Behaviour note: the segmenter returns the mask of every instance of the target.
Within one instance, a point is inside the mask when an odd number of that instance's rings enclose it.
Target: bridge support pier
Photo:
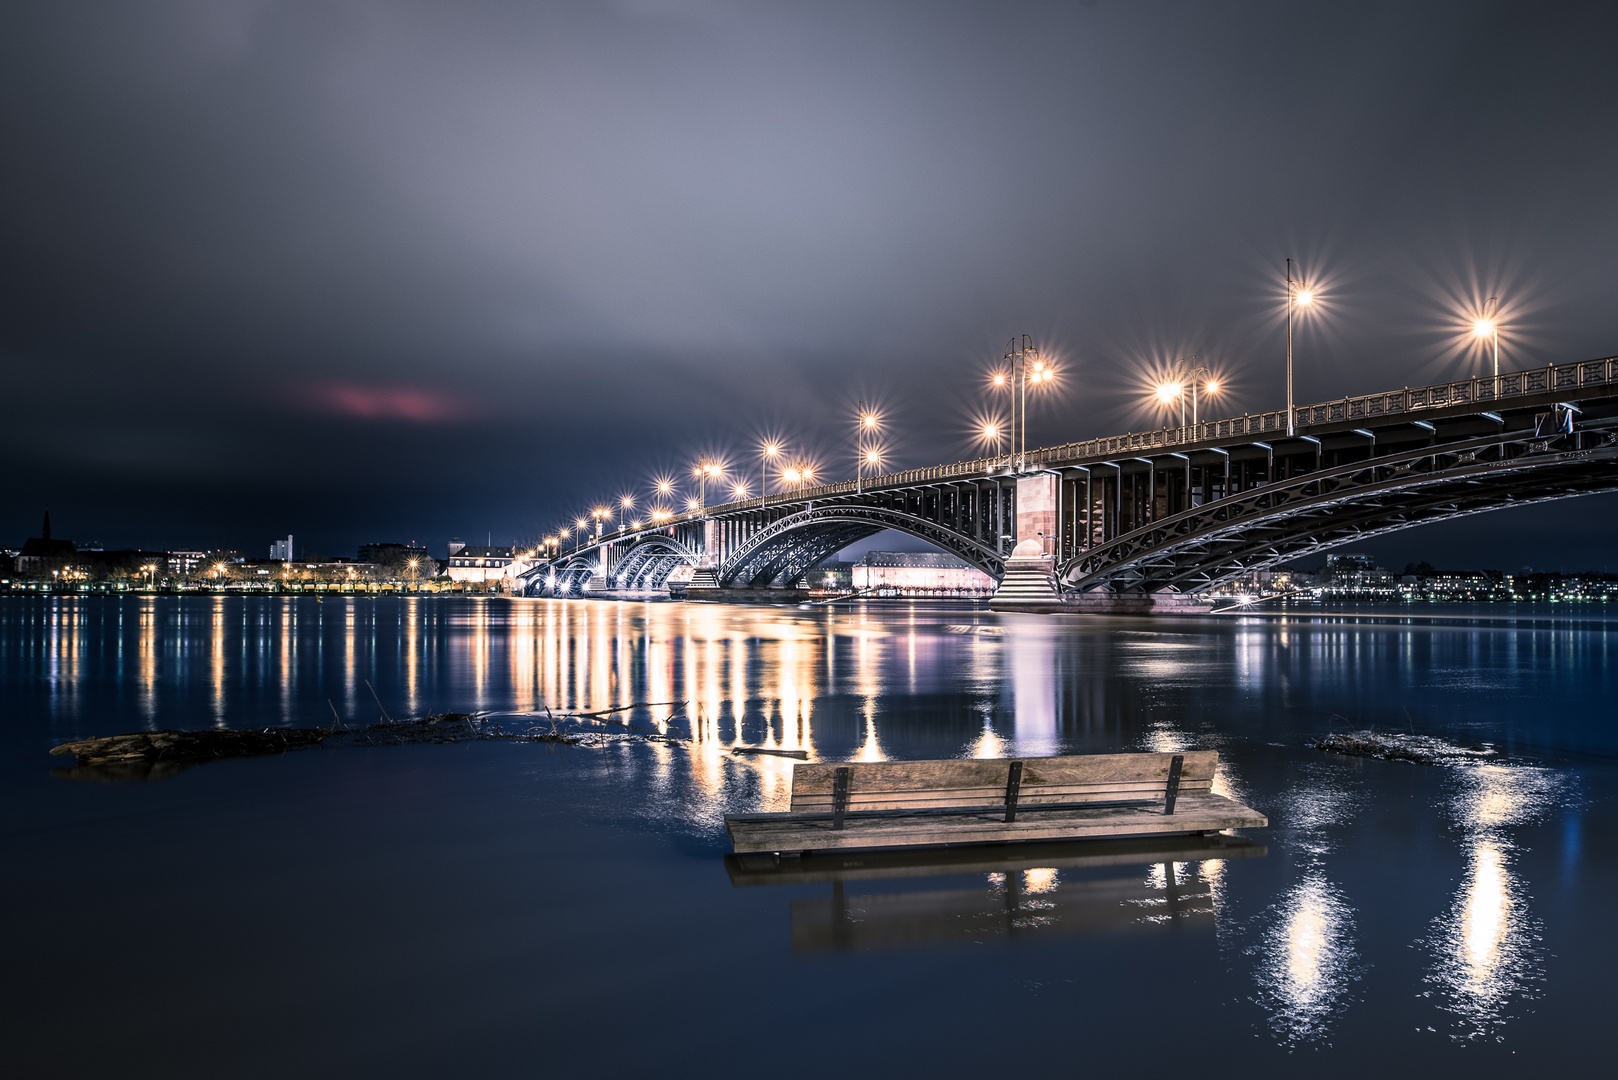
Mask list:
[[[1140,615],[1195,614],[1210,611],[1211,606],[1190,595],[1177,593],[1120,593],[1100,590],[1084,593],[1062,593],[1055,576],[1058,486],[1059,478],[1054,474],[1042,473],[1018,478],[1016,496],[1017,544],[1005,565],[1005,575],[989,603],[992,610],[1050,614],[1057,613]]]
[[[1039,473],[1017,479],[1015,504],[1017,543],[1005,565],[1005,574],[990,601],[991,610],[1038,612],[1059,609],[1062,603],[1055,576],[1057,498],[1059,477],[1050,473]]]

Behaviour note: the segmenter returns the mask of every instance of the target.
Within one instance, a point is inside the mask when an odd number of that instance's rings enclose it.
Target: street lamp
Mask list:
[[[1498,302],[1496,297],[1490,297],[1485,306],[1482,316],[1473,322],[1473,335],[1480,339],[1492,339],[1493,363],[1493,377],[1496,382],[1496,396],[1498,396],[1499,356],[1498,321]]]
[[[1185,405],[1186,389],[1189,385],[1192,410],[1191,422],[1194,427],[1199,424],[1198,405],[1199,377],[1201,389],[1211,396],[1219,392],[1221,386],[1215,373],[1204,365],[1191,366],[1199,357],[1191,356],[1177,360],[1170,370],[1170,377],[1155,388],[1155,394],[1160,403],[1171,406],[1177,402],[1180,408],[1180,426],[1185,427]]]
[[[1029,335],[1023,333],[1020,344],[1017,338],[1010,339],[1008,350],[1003,359],[1010,364],[1014,395],[1011,440],[1013,452],[1018,455],[1019,468],[1026,463],[1027,396],[1029,384],[1042,385],[1054,380],[1054,366],[1042,358]],[[998,372],[994,380],[996,386],[1002,385]]]
[[[781,445],[776,441],[771,440],[764,442],[761,446],[761,485],[760,506],[763,507],[767,494],[767,473],[769,463],[781,453]]]
[[[867,445],[866,440],[879,432],[879,414],[872,408],[867,406],[862,400],[859,404],[858,422],[856,433],[856,493],[861,492]]]
[[[589,524],[588,519],[584,517],[576,518],[575,527],[576,536],[575,541],[575,552],[577,552],[582,543],[582,540]]]
[[[610,512],[605,506],[598,506],[591,512],[595,520],[595,539],[599,540],[601,536],[602,522],[610,516]]]
[[[1287,432],[1289,437],[1296,435],[1293,383],[1293,304],[1303,307],[1311,306],[1314,300],[1314,291],[1300,278],[1293,278],[1294,261],[1288,258],[1286,264],[1287,307],[1286,312],[1286,362]]]
[[[1002,438],[1002,429],[1000,423],[993,421],[986,421],[980,426],[979,437],[984,443],[993,443],[995,457],[999,455]]]
[[[633,497],[629,496],[623,496],[620,500],[620,524],[619,531],[623,532],[625,511],[632,507],[634,502]]]
[[[719,478],[723,473],[722,467],[718,462],[705,458],[693,467],[693,477],[699,481],[699,495],[696,504],[696,508],[706,509],[705,485],[709,477]]]

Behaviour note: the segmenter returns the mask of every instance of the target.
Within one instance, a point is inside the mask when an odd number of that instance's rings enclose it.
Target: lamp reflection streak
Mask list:
[[[1354,910],[1341,889],[1325,874],[1324,859],[1334,846],[1333,830],[1349,824],[1357,813],[1357,799],[1344,788],[1341,773],[1327,766],[1310,767],[1288,794],[1280,819],[1293,833],[1293,848],[1299,857],[1299,877],[1261,917],[1260,940],[1246,951],[1257,959],[1255,974],[1260,1004],[1269,1014],[1271,1028],[1283,1043],[1292,1044],[1317,1040],[1328,1034],[1332,1023],[1349,1003],[1352,984],[1362,976],[1362,964],[1356,944]]]
[[[1440,1006],[1457,1017],[1457,1040],[1500,1039],[1499,1029],[1511,1018],[1512,1003],[1535,998],[1535,985],[1545,979],[1540,922],[1532,916],[1526,884],[1511,868],[1518,848],[1507,830],[1538,818],[1557,803],[1565,782],[1558,774],[1538,768],[1485,765],[1457,769],[1458,789],[1451,800],[1451,814],[1466,831],[1464,846],[1466,873],[1448,910],[1435,921],[1427,944],[1434,957],[1426,981],[1439,996]]]

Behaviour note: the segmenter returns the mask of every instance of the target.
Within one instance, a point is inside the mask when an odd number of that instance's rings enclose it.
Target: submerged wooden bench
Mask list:
[[[794,766],[790,812],[726,815],[726,824],[735,852],[782,852],[1199,833],[1267,826],[1264,815],[1211,791],[1218,760],[1217,751],[1190,751],[1182,753],[1135,753],[1053,757],[1016,760],[982,759],[832,764],[811,762]]]

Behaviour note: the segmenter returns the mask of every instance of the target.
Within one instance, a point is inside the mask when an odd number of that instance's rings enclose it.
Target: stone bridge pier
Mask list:
[[[1017,478],[1015,502],[1016,544],[1005,564],[1005,574],[990,601],[991,610],[1037,613],[1154,614],[1193,614],[1210,611],[1211,606],[1187,594],[1170,593],[1096,591],[1090,592],[1063,592],[1056,575],[1062,490],[1061,477],[1055,472],[1043,472]]]

